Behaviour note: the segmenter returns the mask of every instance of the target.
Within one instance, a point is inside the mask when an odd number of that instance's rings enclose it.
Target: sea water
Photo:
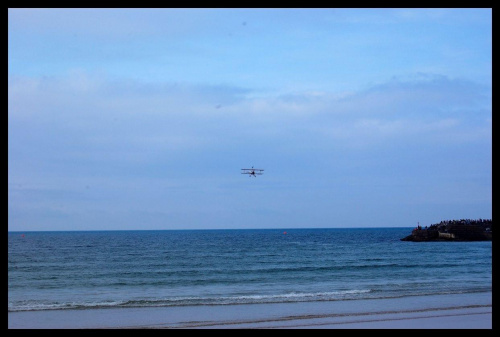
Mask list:
[[[135,308],[277,303],[290,303],[382,299],[449,294],[484,294],[492,291],[492,242],[408,242],[399,240],[411,233],[411,228],[375,228],[335,229],[180,230],[148,231],[8,232],[8,312],[82,309],[95,308]]]

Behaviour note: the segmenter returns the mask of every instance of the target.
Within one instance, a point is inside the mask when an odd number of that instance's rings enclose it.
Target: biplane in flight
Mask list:
[[[247,169],[240,169],[242,170],[241,174],[248,174],[250,178],[251,175],[252,176],[256,177],[258,175],[262,175],[264,170],[265,169],[256,169],[252,167],[253,168]]]

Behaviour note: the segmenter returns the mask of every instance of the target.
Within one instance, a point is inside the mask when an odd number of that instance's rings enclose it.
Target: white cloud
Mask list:
[[[224,143],[236,141],[241,146],[257,137],[272,142],[285,139],[290,145],[300,146],[308,142],[312,147],[334,139],[359,144],[371,144],[392,140],[414,139],[417,135],[429,140],[460,132],[484,128],[491,117],[488,107],[490,103],[480,87],[473,83],[441,77],[435,77],[406,81],[395,80],[352,94],[305,92],[272,97],[256,97],[248,90],[227,86],[206,86],[183,84],[162,84],[109,81],[99,76],[91,76],[83,72],[74,72],[69,77],[60,79],[9,79],[9,124],[16,125],[11,134],[12,145],[23,141],[16,138],[18,123],[23,123],[23,128],[44,139],[66,137],[66,145],[73,145],[71,156],[80,151],[100,152],[100,148],[126,158],[135,153],[156,153],[207,148],[213,150]],[[63,150],[65,144],[61,143],[57,147]]]
[[[444,78],[408,81],[394,80],[357,93],[300,92],[281,96],[258,96],[248,90],[227,86],[203,86],[190,84],[121,82],[83,73],[75,73],[66,78],[37,79],[9,79],[9,183],[36,187],[42,181],[46,184],[36,189],[41,202],[25,199],[31,192],[10,185],[9,193],[16,216],[25,208],[48,217],[81,217],[87,211],[93,214],[105,214],[111,222],[127,219],[132,212],[143,212],[181,219],[181,212],[211,217],[217,223],[216,209],[224,213],[226,221],[236,217],[237,213],[223,212],[223,208],[247,209],[233,200],[243,197],[239,178],[239,169],[246,165],[265,165],[267,188],[253,191],[276,215],[291,212],[302,218],[308,217],[297,203],[303,203],[302,191],[314,191],[323,199],[331,190],[350,191],[344,203],[362,194],[369,200],[377,181],[398,194],[403,188],[396,183],[412,176],[412,185],[424,181],[428,184],[438,183],[452,172],[459,177],[472,166],[453,166],[452,162],[466,157],[488,165],[484,152],[470,149],[491,147],[491,111],[486,97],[482,102],[482,88],[472,83]],[[484,188],[469,182],[463,184],[477,195]],[[272,200],[287,198],[284,194],[294,193],[295,199],[284,204]],[[425,165],[435,168],[423,176],[417,172]],[[406,162],[413,161],[412,155],[418,157],[417,164],[410,168]],[[418,191],[410,195],[414,201],[423,198]],[[302,183],[292,184],[289,174]],[[184,218],[195,222],[196,216]],[[220,197],[231,191],[231,197]],[[63,199],[67,192],[72,198]]]

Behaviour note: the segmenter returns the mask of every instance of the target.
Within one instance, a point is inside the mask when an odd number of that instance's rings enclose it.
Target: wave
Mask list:
[[[23,303],[13,303],[9,302],[8,308],[8,312],[33,311],[56,310],[85,309],[123,308],[146,307],[200,306],[220,305],[258,304],[279,303],[307,302],[324,301],[339,301],[348,300],[397,298],[409,296],[419,296],[483,292],[483,290],[455,291],[441,291],[433,293],[412,294],[382,293],[369,289],[358,289],[356,290],[350,290],[327,292],[305,293],[293,292],[281,294],[259,295],[243,295],[212,297],[179,297],[152,299],[139,299],[116,301],[76,302],[54,303],[41,303],[33,301],[23,301]]]
[[[294,292],[282,294],[260,295],[245,295],[206,297],[200,296],[163,298],[157,299],[140,299],[117,301],[84,302],[80,303],[73,302],[59,303],[39,303],[27,301],[17,304],[9,303],[9,312],[20,311],[28,311],[51,310],[74,309],[108,308],[131,307],[152,307],[175,306],[219,305],[244,304],[273,303],[296,302],[330,300],[340,300],[362,294],[368,293],[372,290],[364,289],[359,290],[352,290],[329,292],[305,293],[298,293]]]

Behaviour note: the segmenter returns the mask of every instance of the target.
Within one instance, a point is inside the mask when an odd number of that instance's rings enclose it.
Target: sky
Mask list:
[[[69,230],[123,230],[372,227],[416,227],[453,219],[492,218],[492,8],[390,9],[328,9],[179,9],[167,8],[145,9],[8,9],[8,231]],[[240,173],[242,168],[264,168],[262,176],[252,177]]]

